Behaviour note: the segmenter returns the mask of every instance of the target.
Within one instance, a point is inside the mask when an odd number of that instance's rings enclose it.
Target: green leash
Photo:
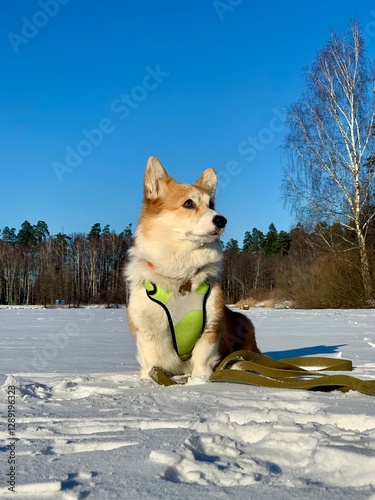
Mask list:
[[[316,391],[329,391],[338,390],[342,392],[353,390],[369,395],[375,396],[375,380],[363,380],[347,375],[339,374],[329,375],[319,372],[326,371],[352,371],[352,361],[335,358],[317,357],[289,358],[280,360],[275,360],[265,355],[243,350],[232,353],[221,362],[209,378],[209,382],[235,382],[270,388],[300,389]],[[178,382],[170,377],[159,368],[155,366],[149,373],[150,377],[159,384],[167,386],[179,384]]]

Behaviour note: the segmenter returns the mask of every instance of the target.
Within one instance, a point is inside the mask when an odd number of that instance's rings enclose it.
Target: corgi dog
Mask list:
[[[149,379],[150,371],[155,365],[171,376],[184,375],[207,380],[220,361],[231,352],[242,349],[260,352],[257,346],[253,324],[249,318],[226,307],[220,285],[220,278],[222,267],[222,252],[220,240],[227,222],[226,218],[214,210],[215,194],[218,178],[214,169],[206,168],[194,184],[180,184],[168,174],[156,157],[149,157],[144,178],[144,199],[140,218],[126,271],[130,294],[127,310],[130,328],[135,338],[141,379]]]

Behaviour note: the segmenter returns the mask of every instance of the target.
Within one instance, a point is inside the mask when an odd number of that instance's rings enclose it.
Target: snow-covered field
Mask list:
[[[239,384],[211,383],[169,387],[161,387],[138,380],[134,343],[128,328],[125,309],[110,310],[100,309],[0,309],[0,408],[2,417],[0,431],[0,497],[7,497],[11,460],[15,456],[15,493],[9,493],[10,498],[89,499],[262,499],[375,499],[375,398],[357,393],[328,393],[265,389]],[[355,376],[375,379],[375,310],[332,310],[312,311],[255,309],[247,312],[256,324],[259,345],[264,352],[276,358],[305,355],[341,356],[353,360]],[[12,449],[8,426],[8,393],[11,386],[17,386],[15,444]]]

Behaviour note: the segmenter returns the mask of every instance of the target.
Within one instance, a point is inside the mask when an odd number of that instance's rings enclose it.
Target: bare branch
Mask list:
[[[320,220],[332,223],[338,222],[347,230],[355,232],[360,253],[364,286],[368,297],[372,293],[368,261],[366,251],[366,237],[369,225],[375,214],[368,210],[369,202],[375,191],[375,173],[366,167],[365,151],[374,150],[374,135],[375,105],[374,94],[375,80],[373,75],[369,70],[369,63],[365,56],[363,38],[357,22],[352,22],[350,34],[341,36],[333,33],[326,45],[318,54],[316,60],[306,72],[306,90],[300,101],[290,107],[287,117],[288,134],[285,143],[288,161],[285,173],[284,188],[285,198],[294,212],[304,214],[312,220]]]

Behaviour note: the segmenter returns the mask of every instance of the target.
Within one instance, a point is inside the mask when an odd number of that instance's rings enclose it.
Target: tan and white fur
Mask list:
[[[129,323],[137,345],[137,359],[141,367],[140,378],[147,379],[153,366],[157,366],[170,375],[188,374],[192,376],[207,379],[223,357],[235,350],[246,349],[258,352],[253,325],[248,318],[227,308],[224,303],[222,291],[219,284],[222,265],[222,253],[219,239],[223,233],[227,220],[214,209],[214,199],[218,179],[214,169],[208,167],[194,184],[180,184],[170,177],[156,157],[149,157],[144,178],[144,199],[140,218],[126,271],[130,287],[128,310]],[[145,279],[175,294],[192,292],[205,280],[210,281],[211,289],[206,305],[206,321],[204,331],[195,345],[190,359],[182,361],[174,349],[165,311],[147,297],[144,286]]]

